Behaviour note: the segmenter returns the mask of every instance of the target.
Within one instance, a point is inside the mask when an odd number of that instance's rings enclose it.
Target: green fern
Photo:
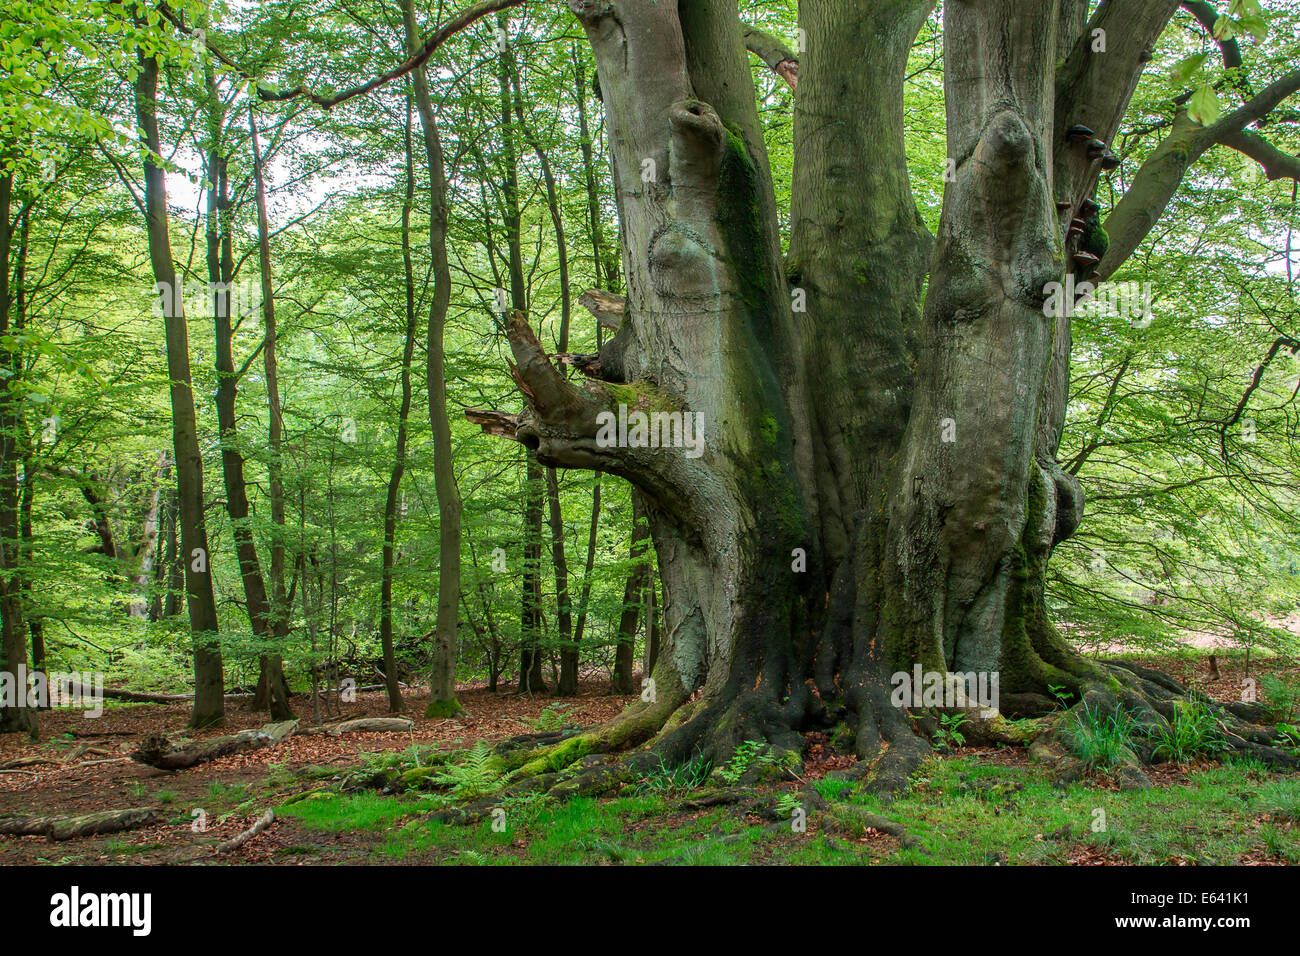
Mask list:
[[[472,750],[467,751],[463,760],[459,763],[452,763],[447,766],[445,772],[430,778],[433,783],[451,787],[452,793],[459,797],[471,798],[485,795],[495,790],[501,776],[500,771],[496,769],[492,752],[485,742],[479,741]]]
[[[562,705],[555,702],[546,706],[535,720],[528,721],[534,730],[540,733],[548,733],[558,731],[563,729],[572,723],[566,718],[573,705]]]

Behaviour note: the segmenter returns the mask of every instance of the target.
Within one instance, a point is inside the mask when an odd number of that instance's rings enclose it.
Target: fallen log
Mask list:
[[[99,697],[130,702],[166,704],[191,701],[194,697],[194,693],[176,694],[168,694],[130,691],[125,689],[108,687],[100,688],[87,687],[76,681],[63,681],[64,686],[75,689],[77,694],[83,697]],[[234,699],[252,697],[252,693],[236,693],[223,694],[227,698]]]
[[[178,745],[158,733],[144,738],[130,757],[136,761],[165,770],[180,770],[223,756],[258,749],[276,743],[293,733],[298,728],[298,720],[292,720],[269,724],[257,730],[248,730],[200,741],[188,742]]]
[[[124,689],[107,687],[99,688],[88,687],[76,681],[67,681],[64,685],[73,688],[76,694],[82,697],[92,697],[99,696],[105,699],[121,700],[126,702],[171,703],[181,702],[193,699],[193,694],[166,694],[130,691]]]
[[[56,762],[53,757],[46,755],[32,755],[11,760],[0,765],[0,770],[8,770],[12,768],[24,767],[39,764],[51,764]]]
[[[413,721],[405,718],[385,717],[359,718],[342,722],[326,729],[327,733],[332,736],[339,736],[344,733],[355,732],[408,732],[412,730],[414,725]]]
[[[45,835],[51,840],[59,841],[84,836],[118,832],[153,824],[159,819],[159,811],[151,806],[117,810],[110,810],[75,816],[48,816],[22,815],[0,816],[0,834],[15,835]]]
[[[273,810],[269,808],[250,828],[233,838],[218,845],[215,852],[221,854],[235,850],[250,840],[274,821],[275,817]]]

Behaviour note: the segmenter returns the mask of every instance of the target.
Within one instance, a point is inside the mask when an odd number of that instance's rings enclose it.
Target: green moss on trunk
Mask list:
[[[431,700],[425,710],[424,717],[429,718],[449,718],[465,712],[456,698],[453,697],[447,700]]]

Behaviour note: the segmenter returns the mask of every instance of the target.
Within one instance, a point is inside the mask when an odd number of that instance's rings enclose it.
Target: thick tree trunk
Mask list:
[[[194,643],[195,699],[190,725],[197,727],[224,724],[224,677],[204,512],[202,461],[198,444],[196,418],[191,381],[187,328],[169,242],[165,177],[161,164],[157,114],[158,60],[141,55],[134,91],[136,115],[148,154],[145,161],[145,199],[147,234],[151,264],[162,303],[173,421],[174,449],[178,482],[180,536],[186,597]]]
[[[744,739],[766,740],[776,752],[803,749],[797,730],[846,723],[875,789],[898,790],[928,748],[914,721],[926,708],[890,699],[896,671],[1000,675],[1001,692],[1044,692],[1056,682],[1160,721],[1182,690],[1142,674],[1107,671],[1074,653],[1049,624],[1044,596],[1046,558],[1081,520],[1082,490],[1055,460],[1068,392],[1070,325],[1046,314],[1045,303],[1075,253],[1069,225],[1093,188],[1103,153],[1087,137],[1112,137],[1153,43],[1178,3],[1102,4],[1088,21],[1084,0],[961,0],[944,5],[944,67],[949,171],[937,244],[923,228],[908,181],[901,100],[908,55],[934,0],[856,0],[800,6],[801,57],[776,59],[797,94],[789,256],[781,263],[773,196],[735,4],[726,0],[649,4],[620,0],[569,0],[595,52],[608,124],[623,246],[627,301],[600,306],[622,323],[597,360],[572,363],[591,378],[576,388],[554,366],[518,307],[509,320],[514,375],[526,403],[512,432],[544,465],[594,469],[624,476],[644,497],[663,582],[665,629],[645,694],[619,720],[557,746],[536,764],[554,770],[586,753],[654,742],[622,767],[635,770],[701,752],[722,760]],[[690,454],[609,425],[633,412],[698,414],[706,440]],[[552,788],[565,793],[610,786],[620,772],[593,768]],[[1023,741],[1023,729],[980,715],[976,726],[991,739]],[[1104,57],[1090,47],[1094,26],[1109,33]],[[496,434],[510,434],[506,418],[478,416]]]
[[[702,4],[680,5],[574,4],[597,54],[604,102],[617,105],[610,119],[614,169],[619,183],[628,296],[624,326],[601,353],[601,366],[614,382],[576,390],[554,370],[518,311],[510,329],[519,380],[530,404],[516,435],[544,464],[595,467],[628,477],[646,493],[650,528],[657,546],[667,599],[667,635],[656,667],[654,700],[638,706],[647,713],[639,732],[646,733],[696,691],[693,714],[712,716],[681,726],[677,746],[689,748],[707,729],[733,744],[766,730],[788,747],[795,742],[779,718],[804,609],[804,581],[789,573],[791,551],[808,542],[809,523],[792,436],[802,430],[804,409],[784,400],[801,382],[788,296],[781,280],[776,223],[764,148],[747,77],[748,68],[731,8]],[[689,443],[680,428],[673,448],[606,447],[595,442],[599,412],[617,413],[672,412],[702,431],[703,444]],[[743,720],[714,720],[746,689]]]
[[[948,187],[928,293],[912,412],[890,492],[884,580],[884,631],[890,656],[899,670],[915,661],[932,671],[999,671],[1005,638],[1018,639],[1023,620],[1021,577],[1026,571],[1025,537],[1033,467],[1039,407],[1055,329],[1042,312],[1043,289],[1062,275],[1058,217],[1054,204],[1052,157],[1038,147],[1051,135],[1057,0],[1036,0],[1036,4],[1001,2],[949,5],[945,15],[945,78],[949,155],[958,158],[955,182]]]

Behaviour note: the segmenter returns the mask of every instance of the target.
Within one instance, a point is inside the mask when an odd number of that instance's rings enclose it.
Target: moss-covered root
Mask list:
[[[1117,771],[1139,785],[1146,779],[1139,768],[1177,758],[1178,748],[1212,757],[1236,754],[1256,759],[1274,768],[1285,771],[1300,769],[1300,754],[1284,747],[1277,728],[1260,723],[1266,715],[1255,705],[1230,703],[1224,706],[1161,672],[1128,662],[1116,662],[1106,665],[1111,681],[1083,685],[1079,702],[1053,721],[1050,732],[1037,737],[1030,749],[1031,757],[1050,763],[1058,779],[1078,778],[1086,769],[1077,754],[1080,734],[1087,736],[1093,726],[1115,714],[1127,723],[1124,745],[1113,745],[1107,758]],[[1196,729],[1196,722],[1207,719],[1212,725]]]
[[[975,712],[960,728],[961,732],[969,742],[993,745],[1001,744],[1019,747],[1028,747],[1041,735],[1049,731],[1055,724],[1055,716],[1031,719],[1010,720],[998,713],[986,718]]]
[[[652,703],[635,702],[617,717],[603,725],[550,742],[540,739],[532,746],[514,746],[504,753],[510,773],[507,782],[517,787],[529,779],[563,774],[581,760],[591,764],[576,774],[548,780],[545,789],[558,794],[592,794],[613,790],[658,760],[635,753],[626,759],[592,760],[586,759],[634,748],[654,738],[679,708],[683,698],[682,694]]]
[[[426,707],[424,715],[426,719],[442,719],[454,717],[467,713],[454,696],[446,700],[439,700],[431,699]]]

